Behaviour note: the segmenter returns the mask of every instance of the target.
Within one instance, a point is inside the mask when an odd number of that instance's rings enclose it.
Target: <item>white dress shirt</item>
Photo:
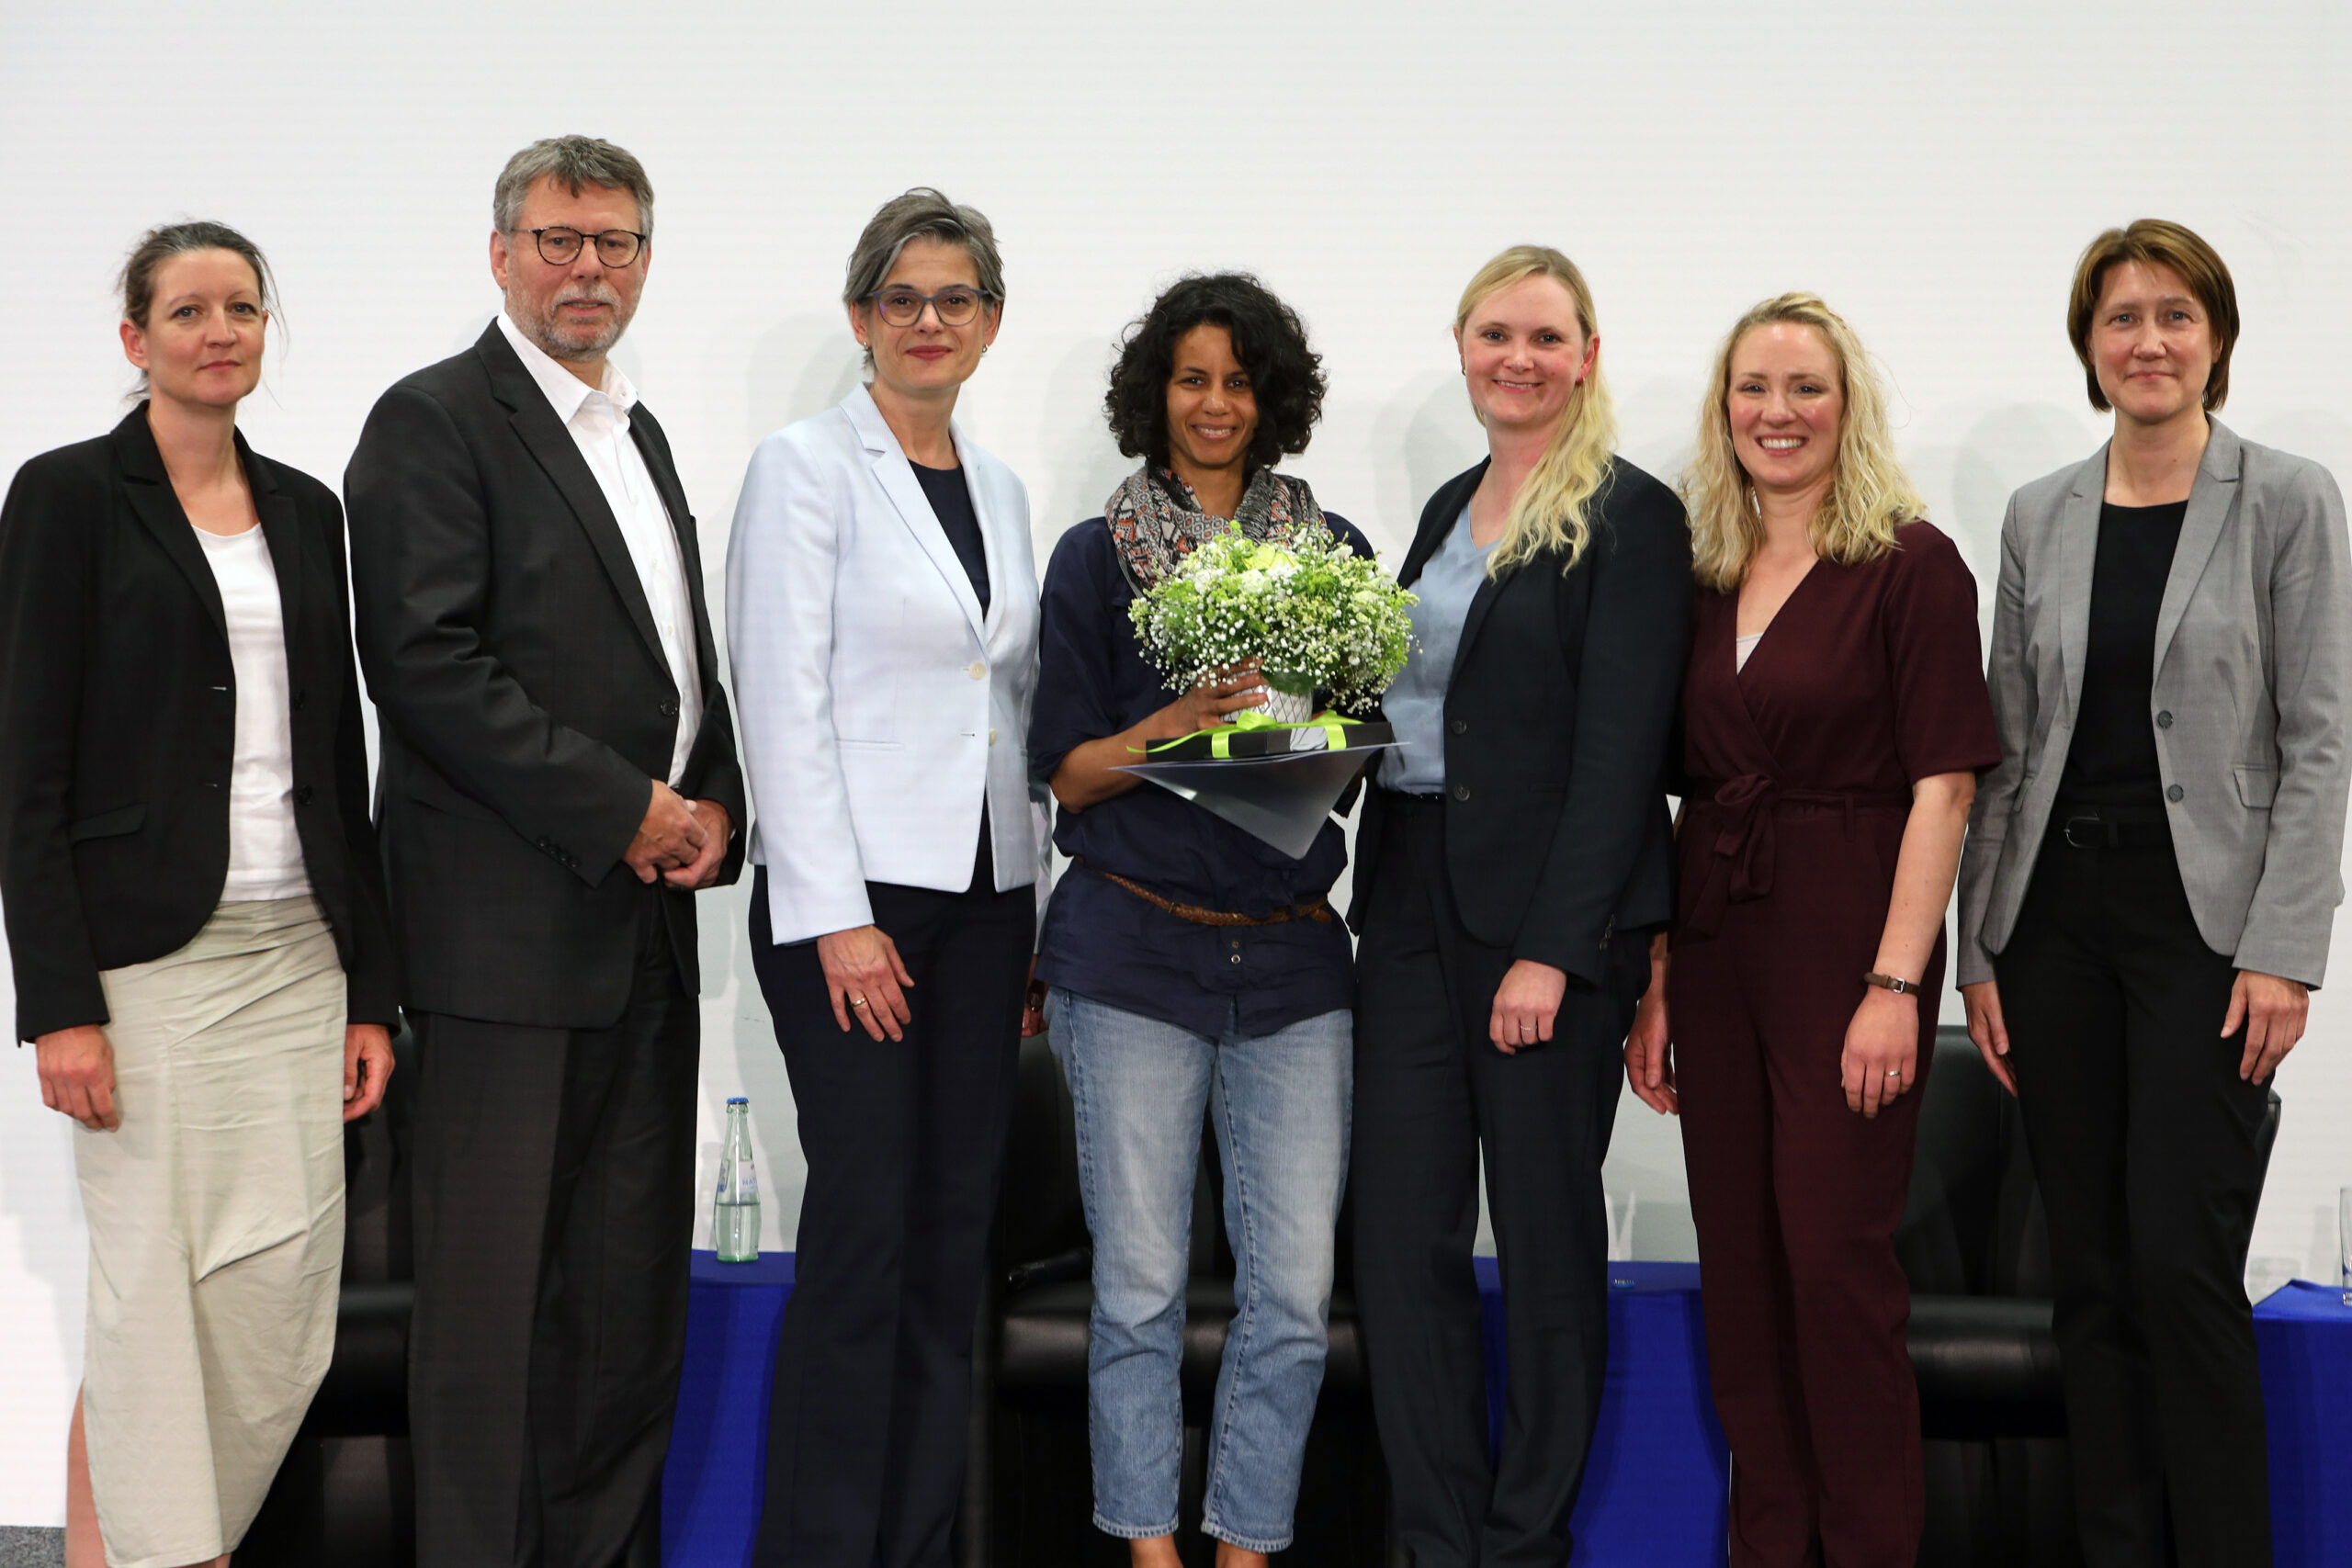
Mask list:
[[[502,310],[499,326],[571,434],[611,508],[638,573],[666,662],[678,693],[678,719],[667,783],[678,786],[704,715],[692,609],[682,551],[673,526],[640,451],[628,434],[629,412],[639,398],[630,381],[607,359],[599,389],[590,387],[536,344]]]
[[[263,529],[257,525],[230,536],[195,529],[220,592],[232,658],[234,700],[229,864],[221,896],[222,902],[291,898],[311,893],[296,823],[290,725],[290,698],[280,591]]]

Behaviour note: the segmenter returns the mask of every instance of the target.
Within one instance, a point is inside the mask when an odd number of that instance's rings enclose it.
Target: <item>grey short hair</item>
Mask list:
[[[976,266],[978,286],[998,306],[1005,299],[1001,262],[989,220],[977,208],[956,205],[935,188],[917,186],[886,202],[867,223],[849,257],[842,301],[854,310],[882,284],[906,245],[916,239],[933,239],[964,246]]]
[[[624,148],[600,139],[566,134],[536,141],[512,156],[499,175],[493,195],[493,223],[500,233],[513,232],[531,187],[541,178],[553,178],[576,197],[585,186],[624,190],[633,197],[639,208],[641,231],[650,238],[653,229],[653,192],[642,164]]]

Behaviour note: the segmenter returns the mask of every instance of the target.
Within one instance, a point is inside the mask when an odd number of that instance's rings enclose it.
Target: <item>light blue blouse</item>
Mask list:
[[[1409,611],[1417,647],[1383,699],[1384,715],[1402,746],[1384,754],[1377,781],[1382,787],[1418,794],[1435,794],[1444,789],[1444,703],[1468,610],[1485,579],[1487,563],[1495,543],[1480,547],[1473,543],[1466,505],[1436,553],[1430,558],[1411,589],[1419,601]]]

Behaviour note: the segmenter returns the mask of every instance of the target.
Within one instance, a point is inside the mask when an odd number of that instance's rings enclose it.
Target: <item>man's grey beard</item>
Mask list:
[[[527,338],[547,354],[559,360],[591,359],[607,353],[624,333],[633,313],[612,285],[600,280],[592,286],[570,286],[550,303],[547,315],[536,317],[514,309],[508,312]],[[559,313],[565,303],[587,299],[614,307],[605,324],[591,331],[565,325]]]

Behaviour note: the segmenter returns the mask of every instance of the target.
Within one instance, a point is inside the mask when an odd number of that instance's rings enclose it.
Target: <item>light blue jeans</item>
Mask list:
[[[1325,1368],[1336,1220],[1344,1185],[1351,1087],[1351,1013],[1333,1010],[1265,1036],[1204,1035],[1056,989],[1048,1005],[1050,1037],[1073,1094],[1082,1198],[1094,1250],[1089,1371],[1090,1424],[1097,1529],[1130,1540],[1170,1534],[1177,1528],[1182,1418],[1179,1380],[1193,1197],[1204,1111],[1211,1118],[1225,1173],[1225,1221],[1237,1262],[1237,1310],[1227,1337],[1209,1437],[1204,1533],[1245,1549],[1272,1552],[1289,1546],[1304,1449]]]

